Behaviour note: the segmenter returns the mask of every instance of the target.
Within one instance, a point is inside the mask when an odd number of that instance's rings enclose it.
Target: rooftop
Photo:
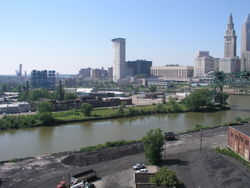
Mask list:
[[[245,124],[234,126],[231,127],[247,135],[248,136],[250,136],[250,124],[248,123],[246,124],[245,122]]]

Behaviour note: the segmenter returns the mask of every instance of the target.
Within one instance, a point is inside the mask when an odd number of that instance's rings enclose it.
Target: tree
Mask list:
[[[81,109],[84,115],[86,116],[90,116],[93,109],[93,106],[91,104],[87,103],[82,103],[81,105]]]
[[[213,99],[212,92],[210,90],[206,89],[198,89],[194,91],[189,95],[189,96],[184,99],[184,104],[186,104],[192,111],[196,111],[200,109],[200,108],[204,106],[208,106],[212,104],[212,97]]]
[[[121,102],[121,103],[118,108],[118,116],[122,116],[124,113],[124,109],[126,105],[124,102]]]
[[[151,164],[156,165],[160,162],[161,158],[161,154],[164,149],[163,150],[164,141],[164,137],[162,133],[162,130],[158,128],[154,130],[152,129],[148,131],[146,136],[144,136],[142,140],[144,145],[144,150],[145,156],[147,160],[147,162]]]
[[[53,93],[54,97],[53,95],[54,99],[59,100],[63,100],[65,95],[65,91],[62,86],[63,85],[60,85],[56,87],[54,92]]]
[[[150,86],[149,89],[150,92],[156,92],[157,91],[157,87],[155,86]]]
[[[161,168],[159,172],[155,173],[150,179],[150,183],[153,183],[157,185],[176,186],[179,182],[177,178],[176,173],[172,170],[164,168]]]
[[[40,123],[46,124],[44,123],[49,123],[54,122],[54,118],[51,112],[44,112],[39,114],[39,120],[42,122]]]
[[[40,114],[43,113],[52,112],[52,104],[49,102],[40,102],[42,103],[38,103],[37,106],[37,110]]]
[[[66,93],[64,97],[65,100],[73,100],[77,98],[77,95],[73,93]]]
[[[220,102],[220,104],[224,104],[225,103],[228,96],[223,93],[223,89],[226,77],[225,73],[220,71],[221,72],[215,72],[214,84],[215,90],[215,98],[218,98]]]
[[[36,89],[29,92],[29,99],[33,101],[35,101],[39,99],[44,98],[50,99],[51,97],[51,95],[47,89]]]

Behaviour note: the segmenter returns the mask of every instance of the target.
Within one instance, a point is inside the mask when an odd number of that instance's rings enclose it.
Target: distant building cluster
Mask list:
[[[106,71],[103,67],[100,69],[97,68],[93,69],[89,67],[87,68],[83,68],[79,71],[78,76],[79,78],[90,79],[95,79],[93,80],[99,79],[108,78],[112,77],[112,68],[110,68],[107,70]]]
[[[45,88],[51,90],[53,90],[55,88],[56,80],[56,75],[54,70],[49,71],[47,70],[40,71],[36,70],[33,70],[31,73],[31,87],[34,88]]]
[[[224,57],[214,57],[209,54],[209,51],[197,51],[194,63],[194,66],[183,66],[171,64],[160,66],[153,66],[153,62],[151,61],[141,59],[126,61],[126,38],[116,38],[112,39],[113,53],[113,66],[107,69],[101,68],[82,68],[77,75],[65,75],[61,78],[60,75],[55,76],[55,71],[44,70],[44,71],[33,70],[29,78],[26,78],[26,71],[24,77],[22,74],[22,64],[20,64],[19,68],[16,72],[16,76],[0,76],[0,83],[22,83],[29,80],[32,88],[42,88],[53,89],[55,88],[56,78],[62,80],[64,79],[72,83],[67,85],[76,85],[82,81],[80,80],[112,80],[117,83],[132,83],[141,84],[147,86],[151,85],[159,87],[165,87],[170,82],[178,82],[195,81],[195,80],[208,82],[212,80],[213,74],[215,72],[221,71],[225,73],[230,73],[242,71],[250,71],[250,13],[242,25],[241,40],[241,47],[240,58],[237,54],[237,36],[234,28],[233,17],[230,13],[228,20],[226,32],[224,38]]]
[[[230,14],[228,22],[227,27],[226,33],[224,37],[224,58],[215,58],[209,55],[209,51],[198,51],[195,59],[194,74],[194,78],[203,78],[207,76],[211,71],[221,71],[225,73],[230,73],[242,71],[250,71],[250,13],[242,26],[241,43],[241,59],[237,54],[237,38],[234,26],[232,14]]]

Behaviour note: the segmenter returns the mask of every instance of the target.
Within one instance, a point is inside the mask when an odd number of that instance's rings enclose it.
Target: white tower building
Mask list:
[[[113,48],[114,52],[113,61],[114,62],[113,67],[113,81],[116,82],[121,79],[125,78],[126,76],[126,63],[125,65],[126,57],[126,40],[123,38],[116,38],[111,40],[113,43]]]

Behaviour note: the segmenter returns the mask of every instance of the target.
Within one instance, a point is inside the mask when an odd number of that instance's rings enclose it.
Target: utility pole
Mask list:
[[[200,151],[202,151],[202,138],[203,134],[202,130],[200,130]]]

